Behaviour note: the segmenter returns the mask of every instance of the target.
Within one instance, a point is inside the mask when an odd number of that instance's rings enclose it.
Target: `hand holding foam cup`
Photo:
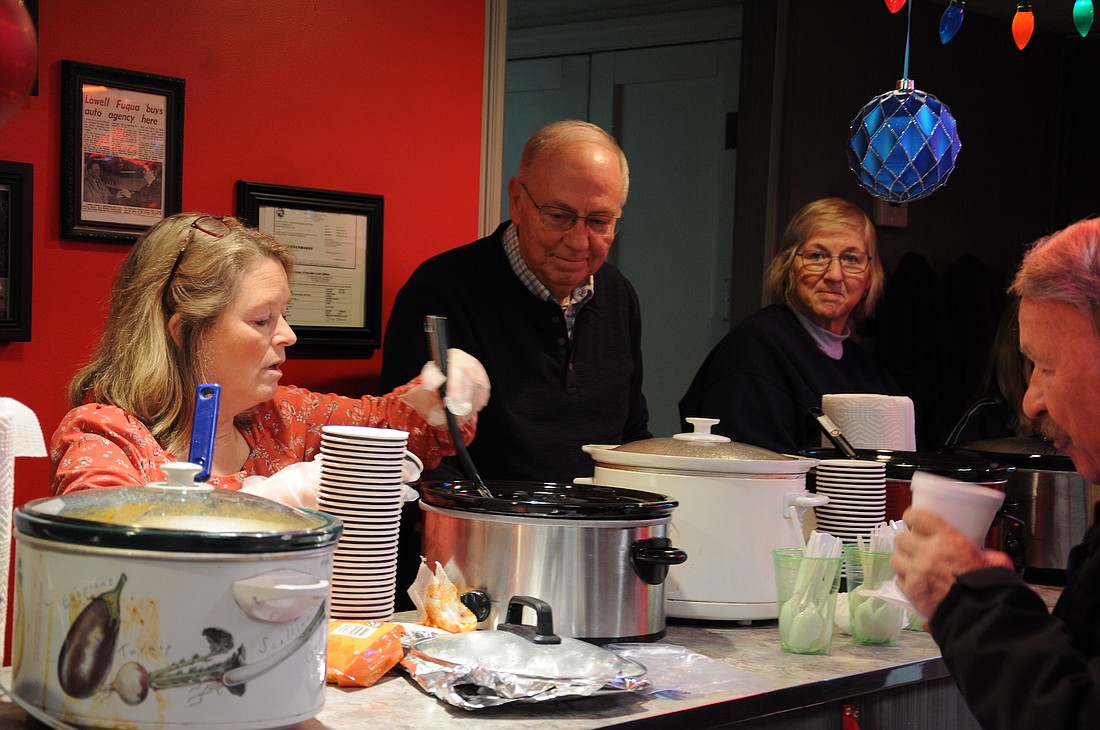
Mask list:
[[[912,506],[935,513],[958,530],[977,546],[981,547],[993,521],[1004,500],[1004,493],[994,489],[960,481],[923,471],[915,471],[911,480]]]

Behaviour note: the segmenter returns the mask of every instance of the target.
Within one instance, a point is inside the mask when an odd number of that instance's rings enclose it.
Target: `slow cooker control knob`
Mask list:
[[[479,623],[486,620],[489,616],[491,612],[491,602],[487,592],[480,590],[474,590],[461,594],[459,599],[474,615]]]

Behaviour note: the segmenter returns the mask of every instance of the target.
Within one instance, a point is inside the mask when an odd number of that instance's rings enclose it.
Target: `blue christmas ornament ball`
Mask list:
[[[947,105],[931,94],[913,88],[912,82],[903,80],[897,89],[876,97],[863,107],[852,121],[847,149],[850,168],[857,177],[860,185],[872,195],[893,202],[905,202],[926,197],[945,183],[954,169],[956,158],[961,146],[956,127],[956,122]]]

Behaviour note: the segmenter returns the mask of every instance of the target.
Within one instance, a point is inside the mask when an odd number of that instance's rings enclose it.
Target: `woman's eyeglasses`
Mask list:
[[[165,312],[171,312],[168,302],[168,292],[171,284],[178,270],[186,250],[192,241],[196,230],[217,239],[223,238],[230,233],[232,229],[225,218],[208,215],[204,215],[195,219],[191,224],[189,234],[180,248],[164,284],[162,291],[162,305]]]
[[[859,274],[865,272],[872,257],[861,251],[848,251],[834,256],[823,250],[818,249],[797,253],[796,255],[801,257],[803,268],[808,271],[816,273],[827,271],[834,259],[838,261],[843,272],[850,274]]]
[[[550,229],[562,231],[571,229],[579,219],[583,219],[588,229],[593,233],[599,235],[610,235],[617,234],[623,222],[622,218],[604,214],[593,214],[586,216],[580,216],[569,210],[549,205],[540,205],[536,202],[524,183],[520,182],[521,186],[526,193],[539,214],[540,220]]]

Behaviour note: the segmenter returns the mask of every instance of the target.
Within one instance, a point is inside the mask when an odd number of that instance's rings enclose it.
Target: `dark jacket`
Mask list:
[[[1052,613],[1048,612],[1042,600],[1012,570],[992,567],[961,575],[931,618],[930,628],[945,661],[970,708],[984,728],[1084,729],[1100,727],[1100,532],[1094,527],[1081,545],[1071,552],[1068,582]]]

